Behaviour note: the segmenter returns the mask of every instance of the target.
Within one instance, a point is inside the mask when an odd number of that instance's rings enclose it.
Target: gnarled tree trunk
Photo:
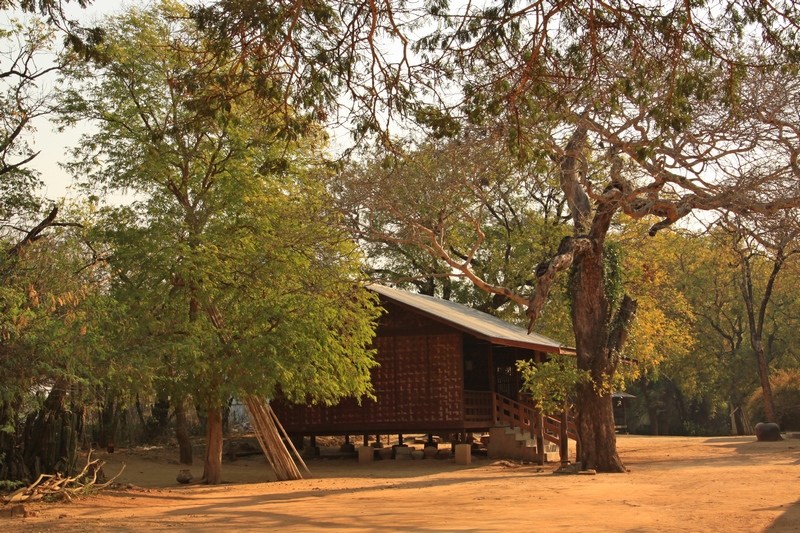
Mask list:
[[[609,323],[609,305],[605,290],[603,267],[603,239],[595,239],[594,246],[576,259],[573,265],[573,274],[571,290],[573,327],[575,333],[578,368],[589,372],[591,380],[577,385],[576,422],[581,444],[581,460],[585,468],[605,472],[622,472],[626,470],[617,452],[612,398],[611,381],[616,370],[620,340],[624,344],[624,338],[619,339],[614,337],[623,334],[618,328],[627,328],[627,324]],[[615,320],[630,320],[623,317]]]
[[[536,268],[536,286],[527,311],[532,326],[544,304],[554,279],[560,271],[572,268],[570,291],[578,368],[589,373],[590,381],[579,385],[577,391],[576,418],[581,446],[581,460],[585,468],[606,472],[622,472],[626,470],[617,452],[611,388],[613,378],[636,308],[636,303],[628,297],[624,297],[618,309],[614,311],[607,295],[604,265],[604,245],[612,218],[619,208],[619,195],[628,187],[622,176],[622,159],[610,152],[612,187],[601,197],[596,197],[594,208],[581,183],[582,153],[587,141],[586,123],[580,123],[576,129],[561,158],[561,184],[569,205],[574,225],[574,236],[562,240],[556,256]]]

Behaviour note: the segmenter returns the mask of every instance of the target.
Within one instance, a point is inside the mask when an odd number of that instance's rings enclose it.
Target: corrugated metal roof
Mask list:
[[[547,352],[574,353],[574,349],[569,348],[554,340],[539,334],[534,333],[528,334],[527,330],[496,317],[463,305],[438,298],[388,287],[382,285],[372,284],[366,287],[393,301],[409,307],[434,319],[451,326],[474,335],[479,338],[490,341],[496,344],[537,350]]]

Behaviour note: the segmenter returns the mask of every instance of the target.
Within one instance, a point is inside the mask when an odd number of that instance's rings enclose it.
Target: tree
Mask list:
[[[273,397],[279,390],[291,400],[333,402],[344,396],[369,394],[369,368],[375,364],[369,349],[376,312],[374,298],[358,285],[360,261],[353,243],[330,222],[329,199],[315,177],[314,163],[325,140],[311,118],[272,96],[272,80],[252,74],[252,63],[209,41],[193,27],[183,6],[165,1],[148,11],[134,8],[103,25],[107,38],[97,51],[102,59],[95,68],[75,71],[75,89],[69,93],[67,121],[88,118],[96,122],[97,132],[83,138],[71,167],[76,176],[84,176],[86,185],[105,191],[129,190],[138,196],[128,207],[109,208],[104,236],[112,251],[108,266],[115,275],[112,290],[134,317],[138,349],[150,354],[160,369],[158,378],[179,395],[191,394],[208,415],[204,480],[209,483],[221,482],[222,427],[221,408],[230,396],[258,395]]]
[[[376,277],[402,284],[413,285],[421,292],[434,296],[438,283],[442,296],[512,320],[518,319],[516,311],[507,297],[477,290],[471,282],[454,277],[452,266],[415,243],[412,236],[393,232],[398,219],[410,229],[424,210],[426,218],[437,217],[437,209],[451,213],[441,230],[450,234],[449,251],[456,258],[467,259],[470,249],[470,236],[477,224],[483,234],[480,256],[472,258],[472,265],[481,278],[515,287],[532,286],[533,281],[524,258],[537,257],[544,259],[556,250],[559,240],[567,233],[563,195],[552,187],[553,176],[540,173],[542,169],[534,162],[517,161],[506,143],[503,127],[494,129],[476,128],[456,140],[431,140],[419,147],[409,146],[407,151],[373,157],[367,153],[362,160],[334,177],[330,185],[353,222],[352,231],[359,232],[359,206],[365,202],[361,195],[366,191],[372,204],[383,196],[386,213],[372,212],[376,216],[370,221],[372,234],[361,233],[366,254],[377,267],[373,272]],[[571,335],[567,333],[565,341],[571,343]]]
[[[30,483],[41,473],[72,473],[77,459],[77,447],[83,440],[84,405],[100,381],[115,373],[108,368],[109,347],[113,345],[107,334],[106,323],[119,323],[118,310],[102,292],[103,274],[94,268],[91,251],[85,244],[82,228],[60,224],[13,252],[0,255],[0,366],[3,376],[0,388],[0,479],[26,480]],[[116,376],[122,375],[131,368],[122,362],[117,365]],[[8,239],[0,239],[3,246],[10,245]],[[73,211],[72,216],[78,220],[80,213]]]
[[[796,221],[797,212],[790,211],[783,217],[774,217],[758,219],[751,225],[741,218],[733,217],[725,221],[725,228],[732,236],[734,241],[733,245],[739,264],[739,286],[746,313],[750,343],[756,358],[766,420],[773,423],[776,419],[769,376],[769,368],[764,345],[764,329],[768,306],[770,305],[778,278],[785,263],[800,251],[797,246],[799,230]],[[759,303],[757,291],[757,277],[766,277]],[[759,276],[759,270],[765,260],[771,265],[769,272]]]
[[[407,3],[316,3],[312,6],[247,0],[222,0],[210,10],[200,10],[200,21],[236,43],[243,56],[269,57],[267,65],[290,64],[283,79],[299,79],[304,87],[324,87],[302,103],[331,109],[338,90],[349,94],[357,135],[372,131],[392,150],[385,125],[407,115],[438,138],[459,136],[467,124],[508,123],[508,140],[521,155],[539,160],[557,174],[569,208],[573,231],[550,261],[538,263],[534,293],[519,293],[501,283],[486,282],[472,270],[473,253],[465,261],[450,254],[448,236],[437,233],[435,217],[414,226],[430,225],[415,238],[484,290],[507,297],[526,307],[532,323],[539,317],[557,273],[570,269],[570,296],[579,367],[592,373],[592,383],[578,391],[578,420],[585,466],[603,471],[625,470],[615,450],[609,389],[635,308],[632,299],[610,300],[604,292],[604,247],[612,219],[618,212],[634,218],[658,217],[650,231],[653,235],[698,210],[725,209],[742,214],[771,214],[798,204],[796,167],[797,130],[791,126],[797,107],[798,11],[794,2],[763,3],[731,0],[723,8],[704,2],[648,5],[628,0],[605,2],[488,2],[451,8],[447,2],[426,2],[417,12]],[[403,52],[393,58],[381,53],[381,39],[396,39]],[[322,60],[331,62],[334,78],[319,77]],[[763,45],[753,45],[753,36],[762,37]]]

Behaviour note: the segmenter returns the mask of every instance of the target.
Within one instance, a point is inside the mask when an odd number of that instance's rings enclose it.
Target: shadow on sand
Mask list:
[[[798,501],[790,505],[787,510],[773,522],[773,524],[766,529],[764,533],[779,533],[800,532],[800,499]]]

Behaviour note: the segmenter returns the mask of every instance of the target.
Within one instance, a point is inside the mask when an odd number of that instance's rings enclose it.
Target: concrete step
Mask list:
[[[538,452],[535,438],[527,431],[523,431],[517,427],[497,427],[490,430],[487,445],[487,452],[489,457],[513,459],[527,461],[538,461]],[[560,460],[559,448],[553,443],[545,440],[544,445],[544,460],[548,462],[556,462]]]
[[[558,451],[554,451],[547,451],[545,452],[545,456],[544,458],[545,462],[556,462],[560,461],[560,455]]]

